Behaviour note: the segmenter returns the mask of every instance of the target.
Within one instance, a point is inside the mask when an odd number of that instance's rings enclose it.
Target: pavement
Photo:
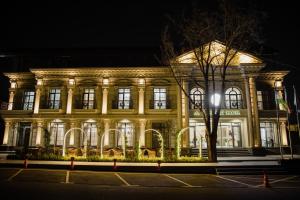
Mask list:
[[[86,170],[107,171],[142,172],[163,172],[186,173],[218,173],[218,171],[224,173],[221,169],[226,169],[228,174],[228,169],[237,169],[241,170],[243,167],[243,171],[245,174],[245,169],[248,169],[248,172],[261,174],[262,170],[266,170],[272,172],[281,173],[279,172],[285,173],[286,169],[282,169],[281,162],[281,156],[277,155],[270,156],[250,157],[222,157],[218,158],[218,162],[212,163],[208,162],[198,163],[166,163],[162,162],[161,164],[156,163],[144,162],[121,162],[117,161],[115,165],[113,161],[109,162],[92,162],[74,161],[72,166],[70,161],[55,161],[33,160],[27,160],[25,167],[24,160],[0,160],[0,167],[38,168],[59,169],[68,169],[72,168],[78,170]],[[291,155],[284,155],[284,160],[289,160]],[[295,155],[294,158],[296,159],[300,159],[300,155]]]
[[[300,176],[291,174],[287,175],[268,175],[266,179],[263,175],[225,175],[203,174],[183,174],[161,173],[104,172],[92,171],[70,170],[36,169],[10,168],[0,168],[0,187],[1,195],[13,199],[69,199],[164,199],[169,200],[196,198],[209,199],[292,199],[300,195]],[[264,184],[267,179],[268,185]]]

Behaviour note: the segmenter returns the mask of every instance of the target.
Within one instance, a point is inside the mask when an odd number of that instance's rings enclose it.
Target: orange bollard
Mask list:
[[[271,187],[269,183],[268,177],[266,173],[266,171],[264,171],[264,175],[263,180],[264,187],[267,187],[265,188]]]
[[[71,162],[70,167],[72,171],[74,168],[74,157],[71,157]]]
[[[25,156],[24,161],[24,168],[26,169],[28,166],[28,161],[27,156]]]
[[[116,171],[117,170],[117,166],[116,163],[117,159],[113,159],[114,162],[113,169],[114,170]]]
[[[161,165],[161,160],[159,160],[157,161],[158,167],[157,165],[157,169],[159,172],[161,168],[160,163]]]

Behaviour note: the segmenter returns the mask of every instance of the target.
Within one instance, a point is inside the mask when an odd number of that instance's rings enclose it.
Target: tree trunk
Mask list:
[[[207,143],[208,159],[209,162],[217,162],[217,157],[216,140],[216,135],[218,134],[214,133],[211,133],[213,134],[209,134],[207,140],[208,138]]]

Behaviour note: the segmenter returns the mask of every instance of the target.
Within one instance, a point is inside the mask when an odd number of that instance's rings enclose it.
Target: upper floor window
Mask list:
[[[167,103],[166,96],[166,88],[154,88],[154,109],[166,109],[166,104]]]
[[[35,93],[34,91],[26,91],[24,92],[23,105],[23,110],[33,110],[34,103],[34,99]]]
[[[263,98],[262,91],[257,91],[257,102],[258,108],[259,110],[263,110]]]
[[[130,89],[128,88],[119,88],[118,93],[118,109],[129,109],[130,107]]]
[[[82,101],[83,107],[83,109],[94,109],[94,104],[95,94],[95,90],[93,89],[84,89],[83,98],[83,103]]]
[[[97,130],[96,123],[92,122],[88,122],[84,123],[84,130],[87,136],[87,144],[91,146],[97,146]]]
[[[203,108],[204,98],[204,93],[203,89],[199,88],[193,88],[190,92],[190,97],[193,102],[191,105],[191,107],[192,109]]]
[[[61,90],[59,89],[50,89],[49,98],[49,108],[52,109],[59,109],[60,107],[60,102]]]
[[[64,124],[61,122],[52,122],[50,125],[50,134],[51,132],[50,143],[52,145],[59,146],[63,145],[64,135]]]
[[[239,89],[235,87],[230,87],[232,88],[228,88],[225,92],[225,104],[226,108],[234,109],[238,109],[242,107],[242,103],[241,92]]]

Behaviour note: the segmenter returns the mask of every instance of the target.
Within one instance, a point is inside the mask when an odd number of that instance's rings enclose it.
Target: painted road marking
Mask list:
[[[166,174],[162,174],[165,176],[176,181],[181,183],[185,185],[185,187],[203,187],[201,186],[194,186],[187,183],[181,180]]]
[[[10,181],[24,170],[22,169],[21,169],[7,179],[7,181]]]
[[[61,183],[68,184],[72,184],[74,183],[69,181],[70,175],[70,171],[68,170],[67,169],[66,174],[65,182],[61,182]]]
[[[279,179],[269,182],[269,184],[271,184],[279,182],[288,180],[293,179],[299,176],[291,176],[293,177],[288,177],[280,179]],[[262,186],[265,184],[260,184],[255,187],[258,187]]]
[[[235,180],[228,178],[227,178],[217,175],[218,176],[214,176],[220,178],[221,179],[229,181],[243,185],[250,187],[258,187],[256,186],[255,186],[248,184]]]
[[[130,184],[123,178],[117,173],[113,173],[127,186],[139,186],[137,185],[132,185]]]

